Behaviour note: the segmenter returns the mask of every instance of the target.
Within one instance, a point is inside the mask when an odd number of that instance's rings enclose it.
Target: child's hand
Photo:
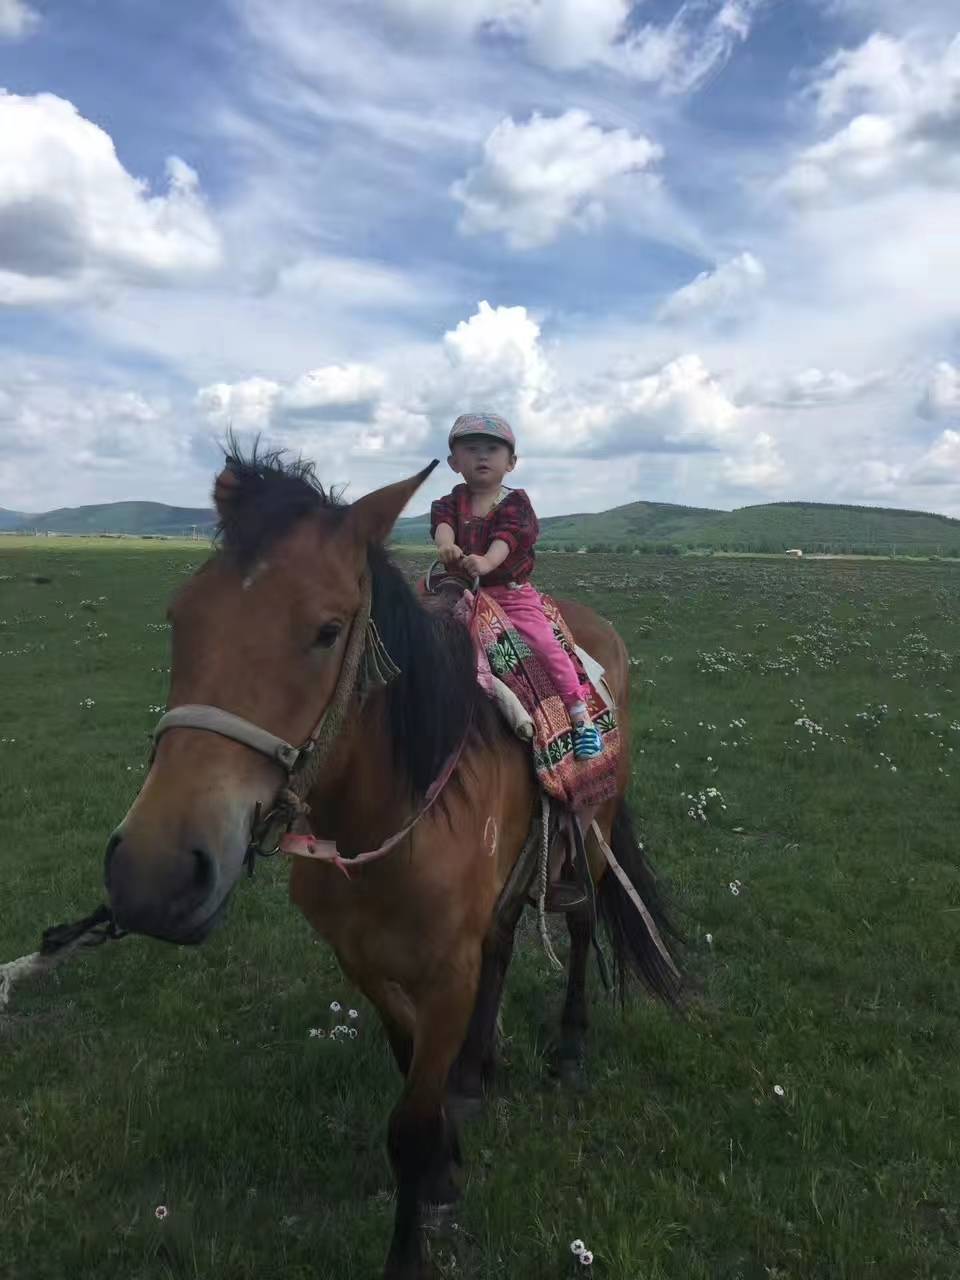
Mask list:
[[[458,565],[464,558],[462,550],[455,544],[446,544],[441,546],[437,550],[438,556],[444,567],[448,570]]]
[[[470,555],[463,558],[460,566],[463,572],[472,577],[481,578],[490,572],[491,568],[485,556],[479,555]]]

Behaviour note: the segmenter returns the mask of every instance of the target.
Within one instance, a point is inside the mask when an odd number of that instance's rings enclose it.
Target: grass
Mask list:
[[[595,1253],[594,1275],[622,1280],[777,1280],[956,1277],[960,1263],[960,1076],[960,865],[955,837],[960,816],[960,572],[954,565],[545,556],[541,585],[588,600],[618,624],[634,656],[634,802],[649,844],[683,907],[692,998],[682,1019],[638,999],[622,1017],[597,991],[588,1091],[558,1093],[543,1071],[546,1040],[560,1005],[560,988],[525,928],[506,1000],[507,1062],[499,1093],[465,1134],[470,1178],[456,1229],[436,1237],[435,1256],[441,1276],[558,1278],[578,1273],[567,1244],[581,1236]],[[371,1011],[350,992],[330,955],[286,902],[283,868],[266,864],[238,891],[228,924],[201,949],[177,949],[134,937],[86,955],[47,980],[19,988],[0,1030],[0,1275],[11,1280],[307,1280],[377,1276],[393,1213],[382,1134],[398,1081]],[[87,913],[99,901],[102,847],[142,780],[146,743],[166,686],[163,601],[203,548],[21,545],[0,548],[0,877],[0,959],[31,951],[43,926]],[[308,1032],[333,1025],[332,999],[359,1009],[358,1039],[341,1043]]]

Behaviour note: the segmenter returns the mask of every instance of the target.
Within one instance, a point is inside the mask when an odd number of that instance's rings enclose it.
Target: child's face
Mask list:
[[[485,436],[469,436],[455,442],[448,461],[451,469],[462,476],[468,486],[491,487],[501,483],[505,475],[514,470],[516,459],[508,445]]]

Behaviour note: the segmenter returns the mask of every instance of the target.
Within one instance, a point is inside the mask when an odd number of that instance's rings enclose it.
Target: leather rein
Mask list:
[[[286,780],[265,816],[257,803],[244,862],[252,876],[256,858],[280,854],[330,862],[349,877],[351,868],[379,859],[402,842],[436,802],[459,763],[469,733],[470,725],[426,793],[422,805],[406,825],[376,848],[344,860],[334,841],[320,839],[311,833],[306,820],[311,810],[306,799],[337,742],[354,699],[362,705],[373,691],[387,687],[401,673],[385,648],[372,616],[372,585],[368,569],[361,580],[361,604],[353,620],[334,695],[305,742],[299,748],[248,720],[210,704],[187,704],[170,710],[158,721],[153,734],[154,752],[161,736],[172,729],[187,728],[216,733],[262,754],[285,771]]]

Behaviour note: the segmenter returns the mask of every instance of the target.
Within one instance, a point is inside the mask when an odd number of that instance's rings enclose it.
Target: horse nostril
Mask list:
[[[216,870],[214,860],[206,850],[195,848],[192,852],[195,863],[193,873],[193,880],[195,888],[202,891],[209,891],[214,883]]]

